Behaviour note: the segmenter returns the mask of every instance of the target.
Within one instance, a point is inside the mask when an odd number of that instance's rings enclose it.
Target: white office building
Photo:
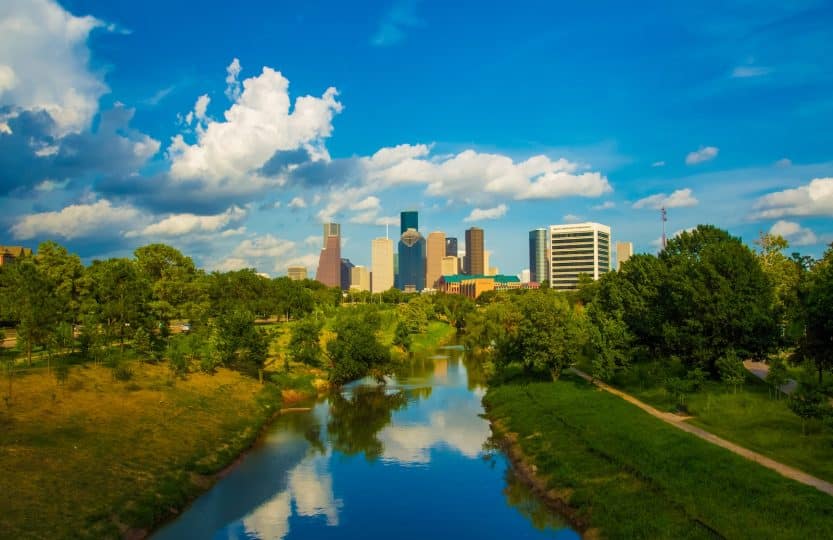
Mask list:
[[[577,288],[579,274],[586,274],[596,281],[611,268],[611,230],[609,226],[591,222],[574,224],[556,225],[550,226],[550,243],[551,247],[550,264],[550,286],[555,289],[562,290],[573,290]]]

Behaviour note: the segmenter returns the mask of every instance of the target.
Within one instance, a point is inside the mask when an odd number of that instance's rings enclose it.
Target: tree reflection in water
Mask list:
[[[329,418],[327,426],[328,434],[332,448],[348,456],[363,453],[368,462],[380,458],[385,447],[378,437],[379,432],[391,422],[393,412],[402,408],[408,403],[408,395],[404,389],[392,391],[384,386],[356,386],[348,398],[339,392],[330,398]]]

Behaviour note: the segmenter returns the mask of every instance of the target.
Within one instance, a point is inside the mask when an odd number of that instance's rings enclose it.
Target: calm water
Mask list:
[[[542,538],[575,539],[580,537],[541,504],[514,478],[503,455],[488,444],[491,429],[481,416],[483,388],[478,372],[461,357],[461,351],[446,348],[435,355],[413,361],[406,370],[384,387],[363,380],[316,404],[311,412],[293,413],[280,417],[263,441],[239,465],[177,519],[153,535],[154,540],[187,539],[394,538],[398,539],[487,538]]]

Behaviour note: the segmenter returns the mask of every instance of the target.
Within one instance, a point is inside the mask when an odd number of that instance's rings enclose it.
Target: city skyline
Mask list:
[[[491,265],[513,275],[526,267],[527,245],[517,238],[526,231],[556,223],[595,221],[610,224],[617,238],[632,242],[634,253],[657,252],[661,234],[659,208],[668,208],[668,236],[706,222],[725,229],[752,245],[759,232],[774,232],[790,240],[793,250],[818,257],[833,237],[833,159],[827,139],[832,120],[833,58],[818,52],[833,49],[833,6],[824,2],[659,4],[633,11],[613,2],[594,5],[543,3],[512,8],[486,1],[476,10],[435,2],[369,2],[360,7],[317,2],[194,10],[153,0],[139,4],[93,0],[7,0],[0,13],[0,131],[0,244],[32,248],[51,238],[89,260],[130,254],[139,246],[160,241],[192,255],[196,263],[212,271],[253,267],[271,276],[285,275],[289,266],[316,267],[322,222],[343,223],[342,257],[368,262],[370,240],[385,235],[397,242],[400,208],[419,211],[424,233],[438,229],[458,238],[471,226],[486,228]]]

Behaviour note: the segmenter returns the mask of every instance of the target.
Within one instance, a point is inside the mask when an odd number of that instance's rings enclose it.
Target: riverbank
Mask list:
[[[119,538],[129,532],[136,538],[183,507],[213,484],[216,474],[235,462],[257,439],[262,429],[285,403],[278,388],[221,368],[213,375],[191,373],[184,379],[173,379],[166,365],[136,365],[130,382],[114,382],[110,369],[90,364],[73,368],[67,381],[59,386],[48,373],[32,373],[14,380],[14,403],[0,413],[0,467],[5,472],[0,478],[0,492],[7,494],[0,523],[3,536],[18,538]]]
[[[489,417],[510,449],[547,496],[568,507],[564,513],[585,530],[596,530],[604,538],[703,538],[719,536],[730,538],[825,538],[833,528],[833,520],[828,511],[833,498],[799,484],[656,420],[637,408],[578,379],[566,377],[554,383],[513,384],[490,388],[484,400]]]

